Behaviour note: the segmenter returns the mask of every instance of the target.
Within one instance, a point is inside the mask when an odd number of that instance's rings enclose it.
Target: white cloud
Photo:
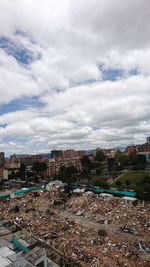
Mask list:
[[[105,139],[108,145],[124,144],[136,141],[144,142],[144,137],[150,133],[149,124],[150,110],[149,106],[150,62],[150,7],[149,0],[116,1],[108,0],[91,0],[87,1],[71,0],[56,1],[46,0],[6,0],[0,2],[0,36],[7,37],[20,47],[26,48],[35,57],[40,54],[40,58],[25,66],[21,64],[12,56],[0,49],[0,105],[9,104],[13,100],[35,96],[45,105],[26,109],[20,106],[17,111],[4,114],[0,117],[0,123],[1,149],[6,147],[7,154],[15,147],[4,139],[10,138],[16,145],[16,151],[20,151],[19,145],[25,147],[25,151],[33,152],[45,150],[50,144],[62,147],[80,147],[85,148],[95,146],[105,146]],[[117,81],[102,81],[103,69],[121,69],[124,77],[119,77]],[[131,77],[131,71],[136,71],[137,75]],[[20,139],[26,137],[26,141]]]

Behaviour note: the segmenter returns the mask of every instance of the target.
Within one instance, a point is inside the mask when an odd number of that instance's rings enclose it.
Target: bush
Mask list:
[[[119,187],[123,184],[118,180],[117,182],[116,180],[116,185]]]
[[[130,185],[130,181],[128,180],[125,181],[125,182],[128,187]]]
[[[150,200],[150,178],[149,176],[145,176],[143,180],[143,181],[138,184],[136,189],[137,197],[144,200]]]
[[[108,189],[109,187],[109,185],[107,181],[103,178],[98,177],[94,177],[92,180],[92,184],[95,186],[98,186],[99,187]]]

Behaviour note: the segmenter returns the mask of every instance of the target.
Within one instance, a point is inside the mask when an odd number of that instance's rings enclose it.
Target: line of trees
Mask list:
[[[138,153],[134,152],[129,155],[123,153],[119,151],[118,151],[115,156],[116,160],[120,163],[122,168],[129,168],[133,170],[144,170],[146,166],[147,162],[146,160],[146,156],[141,154],[136,154]]]
[[[43,174],[46,172],[47,168],[47,164],[44,162],[39,162],[37,161],[33,163],[33,165],[30,170],[27,169],[24,163],[21,163],[20,168],[17,170],[12,170],[10,175],[9,177],[10,179],[14,179],[19,178],[23,180],[27,180],[34,177],[36,181],[37,179],[38,181],[38,177],[39,177],[43,178]]]
[[[56,173],[54,176],[55,181],[56,179],[60,180],[65,183],[73,183],[77,182],[78,173],[78,169],[73,165],[66,167],[64,166],[60,167],[60,169],[57,175]]]

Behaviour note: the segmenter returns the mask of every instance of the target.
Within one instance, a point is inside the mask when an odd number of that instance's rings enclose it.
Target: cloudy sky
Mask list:
[[[14,153],[36,153],[47,152],[51,149],[62,148],[88,149],[98,147],[124,146],[129,144],[145,142],[145,137],[150,135],[150,0],[128,0],[124,1],[114,0],[6,0],[0,2],[0,151],[4,151],[8,155]]]

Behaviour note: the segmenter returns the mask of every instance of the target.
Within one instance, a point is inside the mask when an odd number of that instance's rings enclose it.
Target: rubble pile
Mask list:
[[[150,245],[148,240],[150,231],[150,206],[146,202],[145,207],[135,206],[127,206],[121,198],[108,198],[98,197],[94,194],[77,196],[66,197],[58,188],[50,192],[44,192],[38,196],[27,195],[19,199],[13,199],[1,202],[0,209],[0,217],[12,221],[29,230],[31,234],[39,238],[44,242],[70,258],[70,260],[78,262],[79,266],[85,267],[86,266],[90,267],[107,266],[115,267],[124,266],[135,267],[141,266],[145,267],[150,266],[148,249]]]
[[[76,214],[80,211],[82,211],[82,216],[86,217],[84,218],[89,218],[93,220],[98,221],[99,215],[103,216],[106,220],[106,224],[110,222],[113,228],[114,229],[119,230],[121,226],[126,225],[136,234],[138,235],[142,235],[142,233],[147,234],[145,233],[150,234],[150,207],[147,203],[146,207],[138,206],[139,205],[134,206],[134,205],[130,206],[126,205],[123,199],[114,197],[115,198],[104,198],[100,196],[94,195],[89,195],[88,197],[83,195],[78,197],[74,196],[69,200],[65,206],[65,210],[70,213],[72,214]]]

